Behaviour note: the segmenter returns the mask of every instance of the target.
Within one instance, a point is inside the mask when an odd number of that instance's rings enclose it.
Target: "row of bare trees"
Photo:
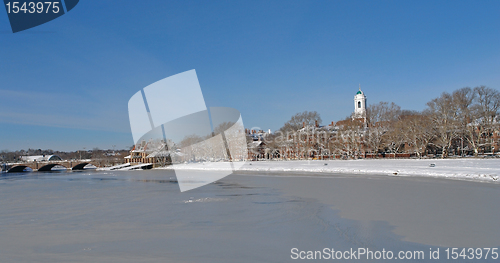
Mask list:
[[[385,102],[370,106],[367,110],[368,134],[365,139],[367,144],[373,151],[378,152],[388,148],[392,145],[403,145],[411,152],[420,157],[428,151],[441,152],[443,158],[448,156],[453,152],[458,153],[471,152],[476,156],[481,152],[492,151],[498,143],[499,122],[500,94],[497,90],[484,86],[479,86],[474,88],[467,87],[456,90],[451,93],[444,92],[438,97],[428,102],[425,109],[421,112],[401,110],[398,106],[393,103],[389,104]],[[400,149],[392,149],[396,151]]]
[[[375,156],[386,153],[405,153],[421,157],[429,153],[441,153],[443,158],[447,157],[451,154],[472,154],[476,156],[483,152],[494,152],[498,144],[500,128],[499,124],[500,94],[497,90],[483,86],[472,88],[467,87],[456,90],[450,93],[444,92],[438,97],[428,102],[424,111],[415,111],[403,110],[394,103],[382,102],[368,106],[366,114],[366,121],[349,117],[333,126],[318,127],[316,123],[322,120],[317,112],[305,112],[296,114],[276,133],[267,137],[265,141],[269,158],[306,158],[338,155],[339,154],[352,157],[368,153]]]
[[[462,141],[466,141],[466,146],[473,151],[476,156],[482,148],[483,152],[486,147],[492,147],[495,143],[495,132],[498,132],[498,116],[500,108],[500,93],[496,90],[484,86],[480,86],[473,89],[468,87],[457,90],[452,93],[444,93],[439,97],[434,99],[427,104],[428,108],[426,113],[430,116],[430,119],[436,132],[436,139],[434,143],[441,148],[444,156],[448,155],[454,141],[459,138]]]

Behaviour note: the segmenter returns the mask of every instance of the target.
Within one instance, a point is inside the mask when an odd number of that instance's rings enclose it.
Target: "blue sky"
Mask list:
[[[369,104],[385,101],[394,102],[405,109],[422,110],[427,102],[445,91],[450,91],[466,86],[484,85],[500,90],[500,1],[181,1],[81,0],[77,6],[64,16],[37,27],[12,34],[6,12],[0,8],[0,151],[33,148],[64,150],[100,148],[124,148],[133,144],[129,125],[127,104],[130,97],[142,88],[163,78],[195,68],[208,106],[234,107],[241,112],[245,126],[276,130],[295,113],[307,110],[320,112],[324,124],[347,117],[353,111],[353,99],[359,84],[367,96]]]

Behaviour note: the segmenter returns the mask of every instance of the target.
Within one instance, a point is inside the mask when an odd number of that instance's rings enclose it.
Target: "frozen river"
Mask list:
[[[378,175],[244,172],[229,176],[215,183],[181,194],[172,171],[151,170],[124,172],[74,172],[11,174],[0,176],[0,262],[258,262],[295,262],[299,251],[318,251],[327,248],[343,251],[363,249],[374,251],[392,251],[396,258],[399,251],[424,251],[424,262],[437,262],[428,255],[439,248],[440,259],[446,259],[446,248],[500,248],[500,184],[416,177],[393,177]],[[474,260],[481,262],[497,262],[490,253],[488,260]]]

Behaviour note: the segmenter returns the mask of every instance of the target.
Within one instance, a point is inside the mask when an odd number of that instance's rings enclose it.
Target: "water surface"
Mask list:
[[[181,193],[171,171],[143,171],[32,173],[0,176],[0,262],[280,262],[297,261],[291,259],[291,249],[310,250],[364,248],[375,250],[423,250],[451,247],[500,247],[500,229],[495,225],[500,215],[500,186],[493,184],[422,178],[402,178],[372,175],[338,175],[241,173],[229,176],[215,183],[190,191]]]

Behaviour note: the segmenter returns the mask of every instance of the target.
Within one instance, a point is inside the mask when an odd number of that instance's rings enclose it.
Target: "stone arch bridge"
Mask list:
[[[58,165],[62,166],[70,170],[84,170],[85,165],[91,164],[97,166],[93,161],[72,161],[61,160],[57,161],[48,161],[32,162],[18,163],[12,164],[7,167],[7,172],[23,172],[26,168],[30,168],[34,171],[51,171],[52,168]]]

